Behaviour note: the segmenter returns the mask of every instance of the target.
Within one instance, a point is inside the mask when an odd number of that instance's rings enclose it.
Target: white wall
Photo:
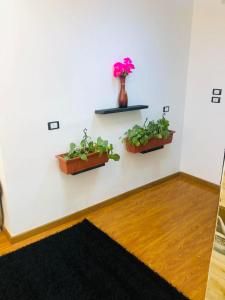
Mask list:
[[[182,171],[186,172],[214,183],[219,184],[221,178],[222,164],[225,146],[225,66],[224,62],[225,50],[225,1],[219,0],[194,0],[194,8],[192,29],[190,55],[185,113],[181,167]],[[212,88],[223,88],[223,95],[221,104],[211,104]]]
[[[4,163],[2,159],[2,154],[0,149],[0,170],[1,186],[3,191],[2,198],[0,200],[4,206],[5,210],[5,223],[4,221],[4,217],[0,208],[0,225],[5,224],[6,227],[8,225],[9,215],[7,215],[8,210],[7,209],[7,204],[8,204],[6,200],[7,198],[7,189],[5,177],[4,164]],[[0,207],[1,209],[1,205]]]
[[[0,140],[7,184],[7,228],[12,235],[18,234],[67,215],[132,189],[173,173],[179,171],[180,154],[188,55],[192,10],[192,1],[178,0],[78,0],[2,0],[0,6],[1,37],[0,58],[0,103],[1,107],[0,130]],[[117,151],[121,154],[121,161],[117,163],[109,162],[106,167],[76,176],[67,176],[59,171],[55,155],[64,152],[71,141],[78,142],[86,126],[93,137],[101,136],[113,142]],[[163,105],[170,105],[172,111],[167,115],[171,122],[171,128],[176,130],[174,142],[163,150],[145,155],[135,155],[127,153],[118,139],[128,127],[144,121],[145,117],[156,118],[161,117]],[[150,109],[145,111],[101,116],[93,114],[96,108],[108,108],[116,106],[119,85],[117,80],[112,77],[112,64],[116,61],[129,55],[134,61],[136,69],[126,82],[130,104],[149,104]],[[47,131],[47,121],[60,120],[61,129],[57,131]]]

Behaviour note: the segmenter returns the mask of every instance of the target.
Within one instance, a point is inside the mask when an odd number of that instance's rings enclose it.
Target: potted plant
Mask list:
[[[75,145],[77,144],[71,142],[69,152],[55,156],[58,158],[60,168],[64,173],[69,174],[75,174],[79,173],[98,167],[103,166],[110,159],[117,161],[121,158],[119,155],[113,152],[113,145],[106,140],[104,140],[100,137],[98,137],[97,141],[93,141],[87,134],[87,129],[83,129],[84,135],[79,145]]]
[[[119,77],[120,79],[120,91],[118,99],[119,107],[122,108],[126,108],[128,105],[128,98],[127,93],[125,87],[126,78],[132,71],[135,67],[132,61],[128,56],[126,59],[125,57],[122,64],[122,62],[118,62],[114,64],[113,73],[115,78]]]
[[[146,119],[143,126],[135,125],[125,133],[123,140],[125,142],[127,151],[134,153],[141,153],[162,148],[166,144],[171,143],[173,138],[175,131],[169,130],[169,122],[164,116],[157,121],[149,121]]]

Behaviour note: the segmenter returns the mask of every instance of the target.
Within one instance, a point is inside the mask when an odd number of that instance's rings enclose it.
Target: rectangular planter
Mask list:
[[[168,138],[166,139],[160,139],[154,138],[150,139],[148,143],[145,145],[135,146],[130,144],[128,140],[126,140],[126,148],[128,152],[135,153],[140,153],[145,152],[156,149],[156,150],[162,148],[164,145],[172,143],[173,135],[176,132],[174,131],[170,131],[170,134]]]
[[[92,153],[88,155],[88,160],[82,160],[78,157],[70,160],[66,160],[65,161],[64,156],[66,153],[55,156],[58,158],[59,162],[59,166],[61,170],[62,171],[67,174],[73,174],[73,175],[81,173],[104,165],[109,160],[108,155],[107,153],[103,153],[101,156],[99,153]]]

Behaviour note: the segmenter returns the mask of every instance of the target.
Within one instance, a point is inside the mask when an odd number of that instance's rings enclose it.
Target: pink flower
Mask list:
[[[115,65],[114,63],[114,69],[118,71],[122,71],[120,72],[124,71],[124,64],[123,64],[119,62],[118,61]]]
[[[132,60],[128,57],[126,58],[124,58],[124,63],[127,64],[132,64]]]
[[[133,64],[126,64],[124,65],[125,67],[125,71],[129,74],[133,72],[131,71],[135,68]]]
[[[118,62],[114,64],[114,76],[117,77],[122,76],[122,75],[125,71],[124,64],[119,62]]]
[[[115,77],[125,77],[129,74],[133,72],[131,71],[136,68],[132,62],[132,60],[128,57],[123,59],[124,63],[118,62],[114,64],[114,69],[113,73]]]
[[[114,70],[114,77],[120,77],[121,76],[121,72],[119,71]]]

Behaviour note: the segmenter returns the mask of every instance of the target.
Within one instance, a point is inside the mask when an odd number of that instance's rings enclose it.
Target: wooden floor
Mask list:
[[[204,297],[207,279],[209,263],[213,240],[219,195],[217,191],[208,186],[180,175],[176,177],[165,182],[135,193],[124,199],[89,214],[86,217],[123,246],[138,257],[150,267],[175,286],[187,296],[191,299],[202,300]],[[35,236],[24,241],[11,245],[4,234],[0,234],[0,254],[4,254],[19,248],[56,232],[65,229],[81,220],[77,219],[64,225]]]

